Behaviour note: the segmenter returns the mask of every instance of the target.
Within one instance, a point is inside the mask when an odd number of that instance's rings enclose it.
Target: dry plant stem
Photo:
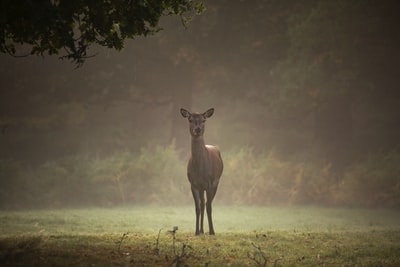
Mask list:
[[[123,234],[119,242],[118,243],[118,251],[119,255],[121,253],[120,250],[123,240],[127,238],[129,233],[130,232],[127,232]]]
[[[268,262],[268,259],[264,253],[259,246],[258,246],[253,243],[251,243],[253,247],[258,251],[256,252],[252,255],[248,252],[248,258],[254,261],[257,265],[257,266],[261,266],[266,267]],[[257,255],[261,256],[263,262],[262,262],[258,259]]]
[[[160,234],[162,230],[162,229],[163,228],[159,229],[158,235],[156,241],[156,249],[155,247],[154,251],[157,256],[159,253],[159,244]]]

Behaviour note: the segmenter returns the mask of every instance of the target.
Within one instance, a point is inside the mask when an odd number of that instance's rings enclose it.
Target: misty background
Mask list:
[[[328,1],[318,0],[296,1],[219,1],[205,1],[206,13],[194,18],[186,29],[177,17],[164,17],[160,23],[164,29],[153,36],[128,41],[121,53],[94,46],[91,51],[96,56],[87,60],[82,67],[76,69],[72,63],[48,56],[44,58],[36,57],[15,58],[0,54],[0,209],[79,207],[84,206],[110,206],[140,204],[175,205],[192,204],[189,182],[186,177],[186,166],[190,151],[190,139],[187,120],[181,117],[179,108],[202,112],[214,106],[216,112],[206,123],[205,142],[220,147],[225,168],[215,200],[218,204],[252,205],[287,205],[318,204],[332,206],[400,208],[400,154],[399,147],[400,125],[400,32],[399,1]]]

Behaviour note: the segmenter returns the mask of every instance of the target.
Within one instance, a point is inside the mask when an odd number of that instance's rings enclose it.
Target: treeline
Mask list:
[[[92,206],[103,207],[143,204],[170,205],[181,205],[192,204],[189,182],[186,177],[186,161],[180,157],[175,145],[164,146],[143,147],[139,153],[119,152],[102,158],[78,155],[47,162],[33,168],[22,162],[7,160],[0,160],[1,176],[0,204],[2,209],[52,208]],[[282,160],[272,151],[258,153],[248,146],[222,152],[225,166],[215,203],[230,205],[317,205],[373,208],[377,207],[400,208],[400,184],[398,177],[400,170],[400,152],[395,150],[387,153],[370,155],[346,169],[341,180],[337,180],[329,162],[318,161]]]

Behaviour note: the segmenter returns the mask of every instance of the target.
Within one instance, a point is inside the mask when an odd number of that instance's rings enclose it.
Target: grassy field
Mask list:
[[[400,212],[388,210],[337,209],[310,207],[271,208],[265,207],[233,207],[215,205],[214,210],[214,221],[216,236],[194,236],[194,207],[173,207],[143,206],[109,209],[79,209],[24,211],[0,211],[0,266],[400,266]]]

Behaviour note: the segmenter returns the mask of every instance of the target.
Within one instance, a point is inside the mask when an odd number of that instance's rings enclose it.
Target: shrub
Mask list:
[[[256,154],[251,147],[245,147],[232,150],[224,154],[224,162],[225,166],[220,188],[220,194],[223,196],[218,196],[224,203],[243,204],[258,204],[262,205],[269,204],[276,204],[288,201],[291,185],[294,178],[293,169],[289,163],[280,160],[274,156],[273,152]]]
[[[191,200],[190,187],[186,175],[186,163],[180,159],[174,142],[168,146],[164,147],[160,146],[142,148],[140,155],[136,162],[134,170],[129,174],[133,177],[140,177],[140,183],[132,185],[135,187],[139,187],[137,193],[145,194],[141,198],[144,202],[162,204],[177,204],[188,203],[188,200]]]
[[[180,159],[174,143],[164,147],[160,146],[148,147],[144,147],[140,150],[140,154],[136,154],[129,152],[119,152],[105,158],[93,160],[91,164],[92,170],[91,180],[96,189],[95,193],[99,202],[105,205],[145,203],[166,204],[179,204],[187,202],[191,198],[188,183],[185,177],[186,172],[185,167],[185,163]]]
[[[339,203],[349,205],[355,205],[363,207],[377,207],[381,206],[390,207],[400,207],[400,153],[396,150],[384,153],[371,154],[365,159],[354,165],[347,171],[343,180],[340,185],[340,189],[337,197]]]
[[[0,208],[58,207],[79,206],[104,206],[125,205],[142,203],[147,204],[179,205],[193,203],[190,191],[190,185],[186,176],[186,159],[181,159],[174,143],[167,146],[146,146],[136,153],[125,151],[120,151],[101,158],[78,155],[46,162],[34,168],[22,162],[10,160],[0,160]],[[223,152],[224,170],[216,197],[216,202],[227,204],[246,205],[265,205],[310,204],[341,205],[367,207],[400,207],[400,154],[396,151],[371,155],[359,162],[351,165],[340,182],[336,182],[330,163],[319,160],[284,160],[275,155],[273,151],[256,153],[252,147],[242,147]]]

